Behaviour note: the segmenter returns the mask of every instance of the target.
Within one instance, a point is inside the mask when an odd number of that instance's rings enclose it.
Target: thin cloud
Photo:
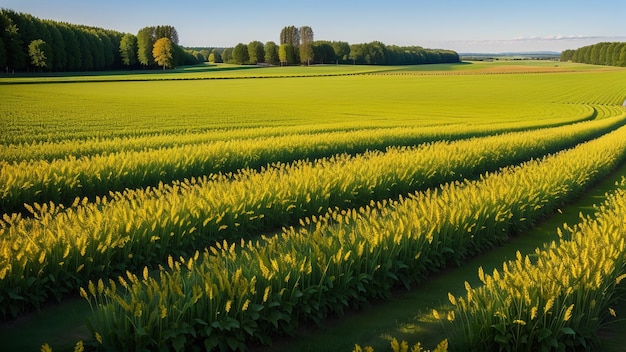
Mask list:
[[[566,36],[557,35],[553,36],[548,36],[540,37],[536,36],[524,37],[517,37],[510,39],[496,39],[474,40],[446,40],[443,42],[450,43],[479,44],[504,44],[514,42],[527,42],[550,41],[559,41],[582,40],[612,41],[621,41],[626,40],[626,36],[596,36],[574,35]]]
[[[568,36],[557,35],[553,36],[549,36],[539,37],[535,36],[527,37],[517,37],[512,40],[517,41],[551,41],[572,40],[622,40],[626,38],[626,37],[622,36],[612,36],[614,37],[606,36],[598,36],[572,35]]]
[[[495,53],[502,52],[520,52],[543,51],[553,51],[558,52],[569,49],[573,49],[601,42],[607,42],[626,41],[626,36],[605,36],[583,35],[553,35],[549,36],[534,36],[518,37],[507,39],[478,39],[456,40],[427,41],[431,47],[437,47],[448,48],[460,52],[491,52]]]

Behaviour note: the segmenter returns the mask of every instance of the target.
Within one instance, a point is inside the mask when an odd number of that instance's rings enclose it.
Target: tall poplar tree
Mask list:
[[[156,41],[155,27],[145,27],[140,29],[137,35],[137,55],[138,61],[141,65],[146,66],[151,66],[154,62],[154,58],[152,54],[152,50]]]
[[[298,46],[300,42],[300,37],[298,28],[294,26],[286,26],[281,30],[280,37],[280,44],[289,44],[293,46],[294,48],[298,47]]]
[[[272,65],[278,65],[280,62],[278,50],[278,47],[275,42],[271,41],[270,41],[265,44],[265,62]]]
[[[137,64],[137,37],[132,34],[128,33],[122,37],[120,44],[119,50],[121,58],[122,64],[126,66],[131,66]]]
[[[19,29],[10,17],[2,12],[5,10],[0,10],[0,26],[3,30],[0,31],[0,36],[3,40],[6,53],[6,59],[5,64],[0,68],[8,70],[20,70],[26,68],[26,56],[24,50],[22,49],[23,43]]]
[[[299,49],[300,59],[302,63],[310,64],[310,62],[313,58],[313,50],[314,34],[312,28],[308,26],[302,26],[299,30],[300,42]]]
[[[7,56],[6,55],[6,51],[3,38],[0,35],[0,69],[4,69],[6,67],[7,59],[6,61]]]

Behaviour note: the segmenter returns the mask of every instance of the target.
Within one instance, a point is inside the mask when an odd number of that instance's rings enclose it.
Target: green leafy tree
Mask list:
[[[87,32],[79,29],[76,33],[79,44],[81,61],[80,60],[80,65],[79,69],[86,70],[90,70],[94,68],[93,57],[92,53],[91,44],[88,39]]]
[[[50,34],[51,42],[48,44],[51,46],[53,53],[53,59],[52,68],[58,71],[62,71],[67,69],[67,53],[64,41],[59,29],[59,27],[55,22],[51,21],[46,21],[44,22],[48,29]]]
[[[223,62],[223,59],[221,53],[220,55],[220,51],[214,48],[209,55],[209,57],[208,61],[212,63],[219,63]]]
[[[128,33],[123,36],[121,40],[119,49],[121,60],[123,65],[128,66],[134,66],[137,62],[137,37],[132,34]]]
[[[335,52],[331,44],[331,43],[323,41],[313,42],[312,48],[313,50],[313,59],[314,61],[322,64],[327,63],[335,62],[336,59]]]
[[[606,55],[606,65],[618,66],[617,65],[617,64],[619,57],[619,52],[620,51],[616,52],[616,48],[618,48],[619,43],[617,42],[611,42],[607,48]]]
[[[65,24],[60,24],[59,30],[63,38],[65,48],[67,63],[67,69],[71,71],[75,71],[79,69],[81,64],[81,52],[79,47],[79,43],[74,29],[69,26]]]
[[[95,33],[93,29],[89,29],[87,32],[87,38],[90,43],[92,53],[93,63],[94,69],[101,70],[105,68],[104,49],[104,45],[99,37]]]
[[[249,59],[248,48],[246,44],[240,43],[234,47],[232,55],[232,59],[233,63],[241,65],[247,63],[248,63]]]
[[[296,63],[296,59],[294,47],[290,44],[281,44],[279,48],[279,59],[281,63],[281,65],[287,65],[294,64]]]
[[[621,47],[621,49],[619,59],[619,64],[618,66],[626,67],[626,43],[623,43]]]
[[[279,54],[278,51],[278,47],[276,43],[272,41],[270,41],[265,44],[265,62],[272,65],[276,65],[280,64]]]
[[[152,54],[156,63],[160,66],[162,66],[164,70],[169,67],[174,67],[174,46],[172,42],[169,38],[163,37],[156,41],[153,47]]]
[[[46,68],[50,68],[52,63],[51,57],[52,55],[52,50],[50,46],[44,41],[40,39],[32,41],[29,45],[29,55],[31,59],[31,63],[36,67],[41,69]]]
[[[20,70],[26,68],[26,55],[22,47],[23,45],[22,39],[17,26],[9,16],[4,13],[5,10],[0,9],[0,36],[3,40],[6,54],[6,60],[4,65],[0,66],[1,69],[12,70]]]
[[[15,44],[19,43],[20,49],[16,51],[17,55],[15,65],[13,68],[19,70],[26,69],[31,66],[29,58],[29,44],[34,40],[42,38],[37,33],[37,29],[33,21],[32,15],[22,14],[9,10],[3,10],[6,16],[11,20],[12,28],[7,28],[16,40]],[[9,45],[7,45],[9,53],[14,51],[9,49]],[[11,54],[8,54],[9,61],[11,61]]]
[[[137,55],[138,61],[141,65],[146,66],[151,66],[154,62],[154,58],[152,54],[152,50],[156,41],[156,35],[154,27],[143,27],[137,34]]]
[[[338,60],[337,63],[340,61],[345,62],[349,61],[350,55],[350,44],[346,42],[339,41],[335,41],[331,43],[331,44],[335,53],[336,60]]]
[[[313,57],[313,50],[314,34],[312,28],[308,26],[302,26],[299,30],[300,39],[299,50],[299,54],[301,62],[309,65]]]
[[[177,31],[173,26],[168,25],[164,25],[162,26],[156,26],[154,29],[154,34],[156,39],[162,38],[165,37],[171,40],[173,44],[178,45],[179,43],[179,39]]]
[[[350,53],[349,58],[352,60],[353,64],[359,63],[363,63],[364,62],[365,52],[365,44],[352,44],[350,47]]]
[[[222,58],[223,62],[227,63],[231,63],[233,58],[233,48],[225,48],[222,53]]]
[[[248,44],[248,51],[249,63],[254,64],[261,63],[265,61],[265,49],[263,44],[259,41],[253,41]]]
[[[115,57],[119,55],[119,44],[116,46],[114,46],[110,38],[103,29],[98,29],[94,33],[102,44],[103,62],[103,69],[111,69],[113,66],[115,61]]]
[[[6,67],[7,59],[6,51],[3,38],[1,36],[0,38],[0,68],[4,68]]]
[[[300,43],[300,36],[298,28],[294,26],[286,26],[281,30],[280,37],[280,44],[288,44],[295,48],[297,48]]]

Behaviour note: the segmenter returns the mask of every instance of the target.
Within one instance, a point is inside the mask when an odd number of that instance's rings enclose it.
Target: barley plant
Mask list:
[[[451,142],[430,143],[414,148],[390,148],[383,152],[374,151],[354,156],[343,155],[317,160],[274,165],[261,171],[243,170],[235,174],[217,175],[133,191],[118,192],[91,202],[78,198],[68,207],[51,203],[26,205],[33,217],[6,214],[0,222],[0,259],[4,266],[0,279],[0,295],[7,303],[0,313],[4,316],[13,316],[52,297],[58,299],[91,279],[113,277],[122,273],[160,264],[169,256],[185,255],[224,239],[254,238],[254,234],[292,224],[307,216],[321,215],[329,209],[350,209],[436,186],[442,183],[476,177],[482,172],[544,155],[595,137],[624,124],[625,118],[592,121],[559,127]]]
[[[478,275],[484,286],[473,288],[466,283],[467,294],[459,297],[449,296],[454,307],[451,331],[451,342],[457,350],[470,351],[501,350],[532,351],[596,349],[599,341],[596,333],[603,323],[615,318],[615,311],[612,307],[619,297],[624,297],[624,285],[620,284],[626,277],[626,222],[626,179],[619,188],[598,208],[594,217],[583,217],[581,222],[572,227],[565,225],[559,231],[560,241],[551,243],[541,249],[537,249],[532,257],[518,254],[516,260],[505,262],[501,270],[495,270],[490,276],[480,269]]]
[[[90,327],[96,339],[106,347],[115,349],[168,348],[179,350],[190,344],[197,344],[207,349],[244,349],[247,342],[269,344],[273,335],[293,332],[301,321],[319,322],[330,314],[342,314],[345,309],[361,306],[365,301],[376,298],[388,298],[393,286],[420,283],[431,273],[451,264],[460,264],[468,257],[506,241],[509,236],[525,229],[577,195],[626,159],[626,128],[621,128],[602,137],[557,154],[485,175],[476,181],[455,182],[393,201],[374,202],[360,209],[331,211],[324,215],[305,218],[299,227],[286,228],[280,235],[248,241],[224,241],[190,257],[171,258],[158,270],[145,269],[138,275],[128,272],[116,279],[92,281],[81,292],[94,308]],[[546,314],[556,308],[565,316],[575,320],[577,306],[555,306],[556,300],[547,300],[541,308]]]

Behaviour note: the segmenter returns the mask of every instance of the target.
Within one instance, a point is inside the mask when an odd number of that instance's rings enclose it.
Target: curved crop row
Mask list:
[[[58,204],[71,203],[75,198],[103,196],[110,192],[156,185],[160,182],[167,182],[222,172],[226,173],[245,168],[259,168],[273,162],[288,162],[300,159],[316,159],[342,153],[359,153],[373,149],[382,149],[391,145],[413,145],[436,140],[468,138],[474,135],[484,135],[513,128],[495,125],[490,128],[479,126],[472,128],[458,126],[445,128],[374,130],[306,135],[298,135],[242,140],[226,140],[203,144],[198,144],[152,150],[120,152],[79,158],[70,157],[50,162],[43,160],[14,163],[0,162],[0,207],[6,213],[24,211],[23,204],[46,203],[51,201]]]
[[[587,217],[573,228],[565,227],[565,234],[559,229],[561,242],[553,242],[541,250],[537,249],[533,259],[517,254],[517,260],[505,262],[501,271],[495,270],[492,275],[486,275],[480,268],[479,277],[485,286],[473,288],[466,283],[467,294],[463,297],[448,296],[454,307],[454,314],[448,314],[453,322],[453,343],[456,349],[466,351],[481,351],[494,349],[522,351],[590,349],[598,342],[597,332],[603,322],[615,314],[611,307],[625,289],[618,286],[626,276],[626,234],[624,230],[626,214],[626,192],[622,189],[617,189],[598,210],[594,219]]]
[[[581,105],[579,114],[560,119],[552,118],[548,121],[538,120],[497,124],[452,125],[400,127],[381,126],[375,122],[369,122],[317,125],[252,128],[224,130],[212,130],[189,134],[176,133],[151,135],[136,137],[91,138],[86,140],[78,139],[66,139],[54,142],[31,140],[16,143],[0,144],[0,159],[10,163],[18,163],[24,161],[67,159],[69,155],[78,158],[134,151],[139,152],[151,149],[159,149],[179,147],[189,145],[200,145],[217,141],[240,140],[268,137],[285,137],[291,135],[309,135],[322,134],[323,140],[339,143],[344,139],[351,140],[361,148],[378,149],[394,145],[412,145],[429,141],[458,139],[514,131],[552,127],[579,122],[597,117],[596,109],[590,106]],[[364,140],[358,137],[367,132],[373,136],[374,140]],[[337,137],[346,132],[348,136]],[[28,136],[19,135],[23,138],[28,138]],[[612,115],[619,116],[619,112]],[[389,142],[383,143],[390,138]]]
[[[231,240],[294,223],[299,218],[321,213],[326,209],[335,207],[350,208],[367,204],[372,200],[382,200],[466,177],[474,177],[482,172],[517,163],[568,147],[597,136],[624,124],[623,120],[602,120],[555,128],[452,142],[438,142],[415,148],[390,149],[386,152],[371,152],[353,157],[346,155],[310,162],[302,161],[289,165],[276,165],[261,172],[248,170],[231,177],[217,176],[149,189],[114,194],[111,199],[104,198],[92,203],[83,202],[67,209],[53,205],[36,206],[33,219],[6,215],[0,223],[0,301],[5,309],[2,316],[13,315],[32,305],[36,306],[53,295],[57,298],[89,279],[115,275],[131,268],[158,263],[168,256],[187,253],[225,238]]]
[[[90,282],[80,293],[93,305],[94,315],[91,322],[96,339],[108,348],[123,350],[164,347],[181,351],[187,344],[201,344],[207,349],[243,349],[246,342],[268,343],[272,333],[289,333],[303,320],[319,321],[330,313],[337,313],[375,297],[387,297],[393,285],[419,282],[430,273],[452,263],[460,264],[467,257],[505,241],[511,233],[527,228],[576,196],[626,159],[626,127],[573,149],[484,176],[478,181],[447,184],[438,189],[412,195],[397,202],[373,204],[357,211],[334,211],[316,219],[303,221],[304,227],[285,229],[281,235],[254,242],[242,242],[241,247],[225,242],[187,259],[169,260],[166,268],[151,274],[146,267],[140,276],[128,273],[117,281],[124,289],[118,291],[114,279],[107,284]]]

